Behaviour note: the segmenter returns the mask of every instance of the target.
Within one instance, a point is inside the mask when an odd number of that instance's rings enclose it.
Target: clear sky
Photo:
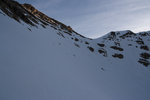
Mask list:
[[[43,12],[49,16],[67,25],[70,25],[74,30],[83,35],[88,37],[95,38],[99,37],[111,31],[130,30],[134,31],[132,32],[137,32],[150,30],[150,0],[16,0],[22,3],[27,2],[25,3],[29,3],[33,5],[39,10]]]

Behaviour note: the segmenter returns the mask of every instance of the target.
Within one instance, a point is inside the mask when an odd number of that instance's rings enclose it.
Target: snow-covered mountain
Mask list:
[[[19,4],[18,2],[11,0],[0,0],[0,71],[0,100],[71,100],[150,100],[150,77],[150,32],[146,32],[134,33],[128,30],[126,31],[111,32],[102,37],[95,39],[87,38],[74,31],[71,27],[64,24],[54,19],[47,16],[33,7],[32,5],[28,4]]]

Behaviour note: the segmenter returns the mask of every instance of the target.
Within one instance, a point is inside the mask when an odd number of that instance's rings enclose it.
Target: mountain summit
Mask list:
[[[1,22],[0,27],[0,87],[0,99],[3,100],[72,100],[143,100],[150,100],[150,78],[149,80],[150,72],[150,32],[145,32],[135,33],[129,30],[123,31],[113,31],[101,37],[96,39],[92,39],[85,37],[74,31],[71,27],[64,24],[54,19],[49,17],[36,9],[36,8],[29,4],[19,4],[18,2],[11,0],[0,0],[0,18]]]

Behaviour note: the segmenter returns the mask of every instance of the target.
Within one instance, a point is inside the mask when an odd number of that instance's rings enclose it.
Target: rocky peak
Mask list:
[[[2,11],[1,13],[5,15],[7,15],[15,20],[20,23],[22,21],[28,24],[28,25],[38,27],[38,25],[40,25],[45,28],[46,26],[50,24],[51,25],[55,27],[61,27],[61,29],[66,30],[70,32],[74,32],[72,28],[71,27],[64,24],[54,19],[49,17],[36,9],[32,5],[28,4],[24,3],[26,4],[20,4],[16,1],[10,0],[0,0],[0,8]]]
[[[46,24],[45,22],[41,20],[36,18],[34,15],[30,14],[27,10],[22,7],[22,5],[15,1],[11,0],[0,0],[0,8],[3,12],[4,15],[7,15],[15,20],[20,23],[22,22],[20,21],[22,21],[31,26],[33,26],[37,27],[37,23],[38,25],[40,21],[42,23],[42,25],[46,25]]]
[[[66,25],[54,19],[49,17],[43,13],[39,11],[36,9],[34,9],[36,8],[29,4],[24,3],[26,4],[22,4],[22,6],[32,14],[37,17],[44,21],[49,23],[53,25],[57,25],[55,26],[59,25],[63,28],[71,32],[73,31],[71,27],[70,26],[66,26]]]

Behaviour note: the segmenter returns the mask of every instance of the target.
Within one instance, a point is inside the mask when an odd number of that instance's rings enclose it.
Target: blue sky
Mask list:
[[[148,0],[16,0],[22,3],[27,2],[25,3],[29,3],[33,5],[39,10],[43,12],[49,16],[57,20],[62,22],[67,25],[70,25],[74,30],[83,35],[88,37],[95,38],[99,37],[111,31],[130,30],[134,31],[132,32],[137,32],[150,30],[150,1]]]

